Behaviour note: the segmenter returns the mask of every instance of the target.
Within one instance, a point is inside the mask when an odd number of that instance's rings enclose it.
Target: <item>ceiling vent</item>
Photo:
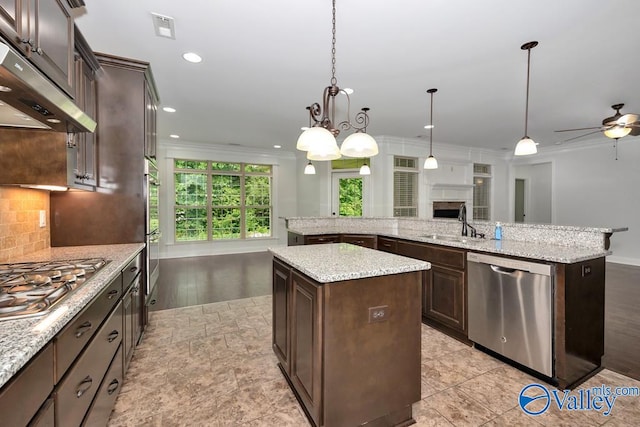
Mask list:
[[[157,36],[166,38],[175,39],[174,18],[166,16],[155,13],[152,13],[152,16],[155,32]]]

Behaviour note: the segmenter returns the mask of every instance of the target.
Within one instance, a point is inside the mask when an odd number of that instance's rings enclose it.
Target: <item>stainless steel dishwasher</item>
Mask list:
[[[553,377],[553,301],[555,268],[551,265],[475,253],[467,253],[468,279],[468,323],[469,339],[478,344],[549,377]]]

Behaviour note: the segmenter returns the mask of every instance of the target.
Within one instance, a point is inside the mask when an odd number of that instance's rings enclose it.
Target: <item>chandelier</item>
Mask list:
[[[335,63],[336,43],[336,1],[333,0],[332,17],[332,44],[331,55],[332,67],[330,85],[324,88],[321,107],[319,103],[315,103],[308,107],[310,118],[313,122],[312,126],[301,134],[297,141],[296,148],[302,151],[307,151],[307,159],[319,161],[339,159],[342,155],[350,157],[370,157],[378,154],[378,147],[375,139],[366,133],[366,128],[369,122],[368,108],[363,108],[354,116],[354,123],[350,119],[350,100],[349,93],[343,89],[339,88],[337,84]],[[346,119],[336,124],[335,115],[335,109],[336,97],[340,94],[344,94],[347,99],[347,115]],[[341,131],[351,130],[355,131],[343,141],[342,146],[338,148],[336,138]]]

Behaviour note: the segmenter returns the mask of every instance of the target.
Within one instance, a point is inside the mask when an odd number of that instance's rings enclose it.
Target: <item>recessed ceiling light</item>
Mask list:
[[[167,112],[172,113],[176,112],[176,109],[171,107],[163,107],[163,111]]]
[[[273,147],[277,149],[280,149],[281,147],[281,145],[274,145]]]
[[[170,136],[169,134],[170,138],[172,138],[176,139],[180,138],[180,136],[176,134],[171,134]]]
[[[1,86],[0,84],[0,91],[3,92],[11,92],[12,90],[12,89],[6,86]]]
[[[202,61],[202,57],[201,57],[197,54],[193,52],[187,52],[182,55],[185,60],[189,62],[196,63],[198,63]]]
[[[54,123],[61,123],[61,120],[54,118],[50,118],[46,120],[47,122]]]
[[[31,119],[31,118],[21,113],[15,113],[14,115],[26,121],[30,121]]]

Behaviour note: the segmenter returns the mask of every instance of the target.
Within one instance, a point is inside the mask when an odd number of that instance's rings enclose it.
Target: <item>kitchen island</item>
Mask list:
[[[280,362],[279,366],[310,421],[317,426],[354,426],[366,423],[370,426],[408,425],[413,423],[411,404],[420,400],[420,386],[421,328],[420,315],[422,274],[430,268],[430,263],[347,244],[340,244],[271,248],[273,255],[273,349]]]

